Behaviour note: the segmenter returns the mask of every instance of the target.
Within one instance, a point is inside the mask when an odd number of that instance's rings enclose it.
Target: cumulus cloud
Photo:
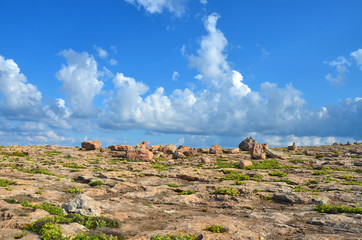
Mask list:
[[[180,74],[176,71],[174,71],[171,78],[172,81],[177,81]]]
[[[328,73],[325,77],[325,79],[329,82],[334,85],[341,85],[343,84],[346,77],[345,73],[348,72],[348,66],[350,66],[350,64],[346,59],[345,57],[341,56],[336,59],[328,63],[330,66],[334,67],[337,73],[336,76],[334,76],[330,73]]]
[[[102,48],[95,45],[93,46],[94,48],[97,52],[99,57],[103,59],[106,59],[108,55],[108,52]]]
[[[203,5],[205,5],[209,2],[206,0],[200,0],[200,3]]]
[[[97,79],[105,73],[98,71],[97,63],[92,55],[85,52],[78,53],[70,49],[61,52],[60,54],[65,57],[67,61],[67,65],[63,65],[60,70],[56,73],[56,77],[63,82],[62,88],[66,95],[66,99],[70,104],[74,117],[96,117],[98,110],[92,103],[94,97],[100,93],[103,86],[103,82]]]
[[[186,0],[124,0],[127,2],[134,5],[139,7],[143,7],[147,12],[153,14],[157,13],[161,13],[165,10],[167,10],[172,13],[179,17],[185,12],[185,10]]]
[[[118,63],[116,59],[110,59],[110,61],[109,61],[111,65],[117,65]]]
[[[0,109],[3,114],[10,118],[20,119],[25,118],[38,116],[40,114],[42,94],[38,91],[37,87],[29,83],[27,83],[27,79],[24,74],[21,73],[19,68],[17,64],[11,59],[6,59],[2,56],[0,56],[0,91],[1,95]]]
[[[359,68],[362,72],[362,49],[359,49],[355,51],[350,54],[356,62],[359,67]]]
[[[218,15],[212,14],[205,19],[204,23],[207,34],[202,37],[199,48],[195,54],[186,56],[190,60],[190,64],[200,72],[195,78],[205,85],[205,89],[195,92],[189,89],[176,89],[168,96],[161,86],[149,94],[149,87],[131,77],[125,77],[122,73],[118,73],[113,82],[117,90],[116,94],[105,101],[107,108],[100,115],[100,124],[103,129],[122,129],[137,128],[146,129],[153,132],[186,134],[180,141],[190,141],[199,137],[205,142],[211,142],[209,137],[202,138],[200,137],[213,135],[222,138],[235,138],[239,136],[246,136],[252,133],[257,133],[261,138],[279,143],[299,139],[299,143],[325,143],[334,140],[333,135],[348,138],[358,137],[362,131],[357,125],[362,113],[361,102],[359,98],[347,100],[339,105],[327,106],[313,111],[307,108],[308,105],[301,93],[290,84],[282,88],[273,83],[262,83],[259,92],[253,91],[243,82],[243,76],[237,71],[232,68],[227,60],[226,48],[228,43],[224,35],[217,27]],[[347,72],[348,61],[341,57],[330,63],[341,74]],[[308,139],[304,136],[312,136]]]

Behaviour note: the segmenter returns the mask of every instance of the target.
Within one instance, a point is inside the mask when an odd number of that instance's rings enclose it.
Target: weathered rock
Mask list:
[[[135,146],[137,147],[135,148],[143,148],[148,149],[148,146],[149,142],[147,141],[143,141]]]
[[[219,154],[223,151],[222,150],[221,146],[220,146],[216,144],[214,145],[210,148],[210,154]]]
[[[130,160],[144,161],[148,161],[152,160],[153,156],[153,153],[147,149],[143,148],[137,148],[133,149],[129,149],[126,154],[126,158]]]
[[[295,143],[294,141],[293,144],[294,145],[288,146],[287,150],[288,149],[290,151],[296,151],[298,148]]]
[[[205,163],[209,163],[212,161],[207,157],[203,157],[205,156],[201,157],[201,162]]]
[[[111,151],[129,151],[127,150],[132,149],[135,147],[128,145],[112,145],[108,147]]]
[[[92,198],[84,194],[80,194],[73,199],[68,203],[67,204],[63,204],[63,209],[68,213],[76,213],[87,216],[98,216],[101,214],[101,210],[98,202],[96,201]]]
[[[237,165],[239,168],[244,169],[245,167],[253,165],[253,163],[249,160],[241,160]]]
[[[262,145],[263,149],[264,150],[268,149],[268,144],[267,143],[263,143]]]
[[[60,226],[64,236],[67,237],[73,235],[79,234],[83,232],[86,232],[88,229],[84,226],[78,223],[72,222],[74,223],[66,224],[61,224]]]
[[[153,152],[160,151],[162,151],[163,145],[153,145],[149,147],[149,150]]]
[[[162,152],[169,154],[171,154],[175,153],[177,149],[175,145],[171,144],[169,144],[165,145],[162,149]]]
[[[189,148],[189,150],[183,152],[184,155],[187,156],[194,156],[198,154],[197,150],[194,148]]]
[[[184,154],[180,151],[177,150],[173,155],[173,159],[176,159],[184,157]]]
[[[256,159],[264,159],[266,158],[263,148],[261,144],[255,143],[252,148],[252,149],[250,153],[251,154],[251,158]]]
[[[229,149],[223,149],[222,151],[227,154],[236,154],[240,153],[240,149],[238,148],[233,148]]]
[[[251,151],[255,143],[257,143],[256,140],[255,140],[251,137],[249,138],[247,138],[242,141],[239,145],[240,146],[238,146],[240,150],[245,151]]]
[[[99,141],[86,141],[81,143],[82,148],[85,148],[87,150],[95,150],[100,148],[101,144],[101,142]]]
[[[200,153],[209,153],[209,150],[207,149],[199,148],[196,150]]]
[[[284,160],[288,158],[287,157],[284,153],[275,151],[270,149],[267,149],[266,152],[266,156],[270,158],[276,158]]]

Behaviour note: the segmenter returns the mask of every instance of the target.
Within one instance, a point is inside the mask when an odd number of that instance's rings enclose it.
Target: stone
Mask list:
[[[108,147],[111,151],[128,151],[130,149],[134,148],[133,146],[127,145],[112,145]]]
[[[126,158],[129,160],[145,161],[149,161],[153,159],[153,153],[147,149],[143,148],[137,148],[135,149],[129,149],[126,154]]]
[[[173,155],[173,159],[176,159],[184,157],[184,154],[182,152],[178,151],[176,151]]]
[[[268,144],[267,143],[263,143],[262,145],[263,149],[264,150],[268,149]]]
[[[171,144],[169,144],[165,145],[162,149],[162,152],[169,154],[171,154],[175,153],[177,149],[175,145]]]
[[[240,153],[240,149],[238,148],[233,148],[229,149],[223,149],[222,151],[227,154],[236,154]]]
[[[295,142],[292,143],[294,144],[290,146],[289,145],[287,149],[290,151],[295,151],[299,148],[297,147]]]
[[[222,151],[221,146],[220,146],[216,144],[214,145],[210,148],[210,154],[220,154]]]
[[[270,158],[276,158],[284,160],[287,158],[285,154],[281,152],[279,152],[269,149],[267,149],[266,152],[266,156]]]
[[[251,158],[256,159],[264,159],[266,158],[263,148],[261,144],[255,143],[253,146],[253,147],[250,154],[251,154]]]
[[[149,142],[147,141],[143,141],[135,146],[137,147],[135,148],[141,148],[148,149],[148,146]]]
[[[245,151],[251,151],[255,143],[257,143],[256,140],[255,140],[251,137],[249,138],[247,138],[242,141],[239,145],[240,146],[238,146],[240,150]]]
[[[60,226],[64,236],[66,237],[70,237],[68,236],[79,234],[83,232],[86,232],[88,229],[84,226],[78,223],[74,222],[73,223],[67,224],[61,224]]]
[[[80,194],[73,199],[68,203],[67,204],[63,204],[63,209],[68,213],[75,213],[80,214],[86,216],[98,216],[101,214],[101,210],[98,202],[96,201],[92,198],[84,194]]]
[[[149,150],[153,152],[160,151],[162,151],[163,145],[153,145],[149,147]]]
[[[245,167],[253,165],[253,163],[249,160],[241,160],[237,165],[239,168],[244,169]]]
[[[99,141],[86,141],[81,143],[81,147],[86,149],[87,150],[95,150],[100,148],[101,144],[101,142]]]
[[[194,156],[198,154],[198,152],[195,148],[191,148],[188,150],[183,152],[184,155],[187,156]]]
[[[205,163],[209,163],[212,161],[207,157],[203,157],[205,156],[201,157],[201,162]]]

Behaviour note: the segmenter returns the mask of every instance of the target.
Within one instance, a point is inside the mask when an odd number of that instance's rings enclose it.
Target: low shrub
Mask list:
[[[335,205],[324,204],[320,205],[316,205],[313,209],[322,213],[329,213],[333,214],[342,213],[353,213],[362,214],[362,207],[352,207],[341,205],[339,206]]]
[[[226,195],[235,196],[239,195],[240,193],[237,189],[231,188],[221,188],[217,189],[213,192],[216,194]]]
[[[227,231],[228,230],[224,227],[220,225],[211,225],[207,227],[206,226],[205,230],[215,233],[223,233]]]

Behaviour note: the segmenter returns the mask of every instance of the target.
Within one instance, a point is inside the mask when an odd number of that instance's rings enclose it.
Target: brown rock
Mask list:
[[[253,163],[249,160],[241,160],[238,164],[237,166],[242,169],[246,168],[245,167],[253,165]]]
[[[184,157],[184,154],[178,150],[173,154],[173,159],[176,159]]]
[[[162,151],[163,146],[161,145],[153,145],[149,147],[149,150],[154,152],[157,151]]]
[[[191,148],[188,150],[183,152],[184,155],[187,156],[194,156],[198,154],[198,152],[195,148]]]
[[[262,145],[263,149],[264,150],[268,149],[268,144],[267,143],[263,143]]]
[[[87,150],[95,150],[100,148],[101,144],[101,142],[99,141],[86,141],[81,143],[82,148],[85,148]]]
[[[230,149],[223,149],[223,152],[227,154],[236,154],[240,153],[240,149],[238,148],[234,148]]]
[[[134,148],[133,146],[127,145],[112,145],[108,147],[111,151],[128,151],[130,149]]]
[[[162,152],[169,154],[171,154],[175,153],[177,149],[175,145],[171,144],[169,144],[165,145],[162,149]]]
[[[287,150],[288,149],[290,151],[296,151],[298,148],[295,143],[294,141],[293,144],[294,145],[288,146]]]
[[[216,144],[214,145],[210,148],[210,154],[220,154],[222,151],[221,146],[220,146]]]
[[[137,148],[135,149],[129,149],[126,154],[126,158],[129,160],[145,161],[149,161],[152,160],[154,154],[147,149],[143,148]]]
[[[245,151],[251,151],[254,145],[255,144],[257,143],[256,140],[255,140],[251,137],[249,138],[247,138],[242,141],[239,145],[240,146],[238,146],[240,150]]]
[[[253,146],[253,147],[250,154],[251,154],[251,158],[256,159],[265,159],[266,157],[264,153],[264,152],[263,148],[261,144],[255,143]]]
[[[279,152],[269,149],[267,149],[266,152],[267,157],[272,158],[276,158],[284,160],[287,158],[285,154],[281,152]]]
[[[135,146],[137,147],[135,148],[143,148],[148,149],[148,146],[149,142],[147,141],[143,141]]]
[[[203,157],[205,156],[201,157],[201,162],[205,163],[209,163],[212,161],[207,157]]]

